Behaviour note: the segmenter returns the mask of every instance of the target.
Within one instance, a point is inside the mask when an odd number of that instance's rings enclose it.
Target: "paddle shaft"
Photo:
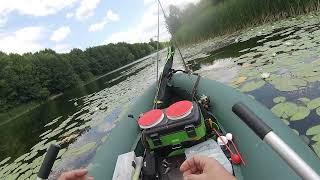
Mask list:
[[[300,177],[307,180],[320,180],[320,176],[290,147],[276,134],[274,133],[270,127],[266,124],[256,115],[245,105],[241,103],[237,103],[232,107],[232,111],[251,128],[254,132],[274,150]]]

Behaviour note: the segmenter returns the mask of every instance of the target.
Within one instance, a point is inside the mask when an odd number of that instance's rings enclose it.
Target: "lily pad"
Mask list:
[[[234,84],[240,84],[244,82],[244,81],[248,78],[244,76],[240,76],[239,78],[234,81]]]
[[[19,157],[14,161],[15,163],[19,162],[23,160],[27,157],[28,157],[30,153],[25,153],[27,154],[22,155]]]
[[[44,126],[45,127],[50,126],[56,123],[57,122],[59,122],[57,121],[63,117],[61,116],[59,116],[59,117],[53,120],[49,123]]]
[[[315,125],[317,126],[314,126],[308,129],[306,133],[306,135],[315,135],[320,134],[320,125]]]
[[[249,92],[257,89],[260,88],[265,85],[265,82],[263,81],[252,81],[250,82],[249,82],[243,85],[240,89],[241,92]]]
[[[305,104],[306,104],[311,101],[309,100],[311,99],[304,97],[300,98],[299,97],[298,101],[303,102]]]
[[[51,129],[50,129],[46,131],[39,136],[40,137],[41,137],[48,134],[48,133],[52,131]]]
[[[291,124],[290,123],[289,121],[285,119],[280,119],[287,125]]]
[[[95,147],[96,145],[96,143],[95,142],[91,142],[89,143],[88,143],[78,148],[76,148],[68,149],[68,150],[63,156],[63,157],[76,156],[80,155],[89,151]]]
[[[275,86],[274,87],[280,91],[290,91],[297,90],[301,87],[305,87],[307,85],[307,81],[306,81],[302,79],[287,77],[279,77],[270,81],[271,84]]]
[[[75,123],[73,123],[69,125],[65,128],[66,130],[72,128],[78,124],[76,121]]]
[[[0,162],[0,166],[4,164],[10,160],[11,158],[12,157],[8,157],[4,159]]]
[[[310,114],[310,110],[306,107],[302,106],[299,106],[296,113],[289,119],[292,121],[301,120],[305,118]]]
[[[320,134],[318,134],[314,136],[312,138],[313,141],[320,141]]]
[[[275,106],[271,108],[271,111],[277,116],[281,118],[287,119],[288,118],[292,116],[297,112],[298,108],[299,107],[295,104],[291,102],[284,102],[282,103],[276,104]]]
[[[315,109],[319,107],[320,107],[320,97],[315,99],[314,99],[307,103],[307,106],[310,110]]]
[[[315,152],[319,157],[320,155],[320,142],[318,142],[312,145],[312,146]]]
[[[282,96],[280,96],[273,99],[274,104],[275,103],[279,103],[287,101],[286,100],[286,98]]]

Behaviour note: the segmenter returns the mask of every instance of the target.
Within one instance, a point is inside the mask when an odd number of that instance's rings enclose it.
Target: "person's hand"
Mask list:
[[[191,158],[184,161],[180,168],[180,170],[183,174],[184,179],[187,180],[233,180],[237,179],[233,176],[217,161],[215,159],[204,156],[195,156]]]
[[[88,169],[76,169],[78,170],[74,170],[62,173],[58,180],[93,180],[93,177],[91,177],[87,176],[88,171],[86,170]]]

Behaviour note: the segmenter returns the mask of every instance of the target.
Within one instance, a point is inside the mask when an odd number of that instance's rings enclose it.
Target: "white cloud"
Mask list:
[[[156,38],[157,34],[157,16],[158,10],[156,1],[148,0],[144,0],[144,3],[147,9],[146,10],[141,18],[139,23],[134,27],[129,27],[127,31],[117,32],[111,35],[106,39],[104,43],[110,43],[123,42],[123,41],[132,43],[139,42],[147,42],[151,38]],[[161,0],[163,7],[167,15],[169,10],[169,5],[173,5],[177,6],[181,8],[185,7],[188,3],[196,3],[201,0],[174,0],[176,1],[168,0]],[[168,33],[165,22],[162,12],[160,12],[160,40],[167,40],[172,36]]]
[[[56,45],[52,47],[52,49],[59,53],[66,53],[70,52],[71,48],[72,47],[68,44],[56,44]]]
[[[0,18],[3,23],[3,19],[6,19],[10,13],[15,12],[16,12],[22,15],[39,16],[45,16],[55,14],[59,11],[67,7],[71,7],[77,0],[1,0],[0,3]]]
[[[120,20],[119,15],[115,13],[111,10],[108,10],[107,13],[107,20],[111,21],[115,21],[113,22],[118,21]]]
[[[94,24],[93,24],[89,27],[88,31],[93,32],[99,31],[103,29],[105,26],[107,24],[111,22],[115,22],[120,20],[120,19],[119,15],[112,11],[113,10],[108,10],[105,18],[103,18],[103,20]]]
[[[66,18],[69,19],[73,17],[74,17],[74,13],[69,12],[69,13],[66,14]]]
[[[75,13],[75,17],[79,20],[81,20],[81,21],[86,19],[93,15],[96,8],[100,1],[101,0],[83,0],[80,2],[80,6],[77,9]]]
[[[59,42],[65,39],[71,32],[71,31],[70,27],[66,26],[63,26],[59,28],[54,31],[50,38],[50,40],[57,42]]]
[[[45,28],[40,26],[32,26],[28,27],[25,27],[14,32],[10,33],[0,33],[0,50],[7,53],[17,53],[21,54],[27,52],[34,52],[44,48],[41,44],[40,41],[43,39],[46,32]]]

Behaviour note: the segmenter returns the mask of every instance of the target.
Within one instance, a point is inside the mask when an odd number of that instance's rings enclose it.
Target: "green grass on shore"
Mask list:
[[[181,23],[175,34],[177,41],[181,44],[187,44],[207,39],[219,35],[225,34],[256,25],[285,18],[307,13],[319,10],[320,6],[319,0],[225,0],[218,4],[203,7],[197,6],[193,10],[193,11],[186,16],[184,16],[180,19]]]

